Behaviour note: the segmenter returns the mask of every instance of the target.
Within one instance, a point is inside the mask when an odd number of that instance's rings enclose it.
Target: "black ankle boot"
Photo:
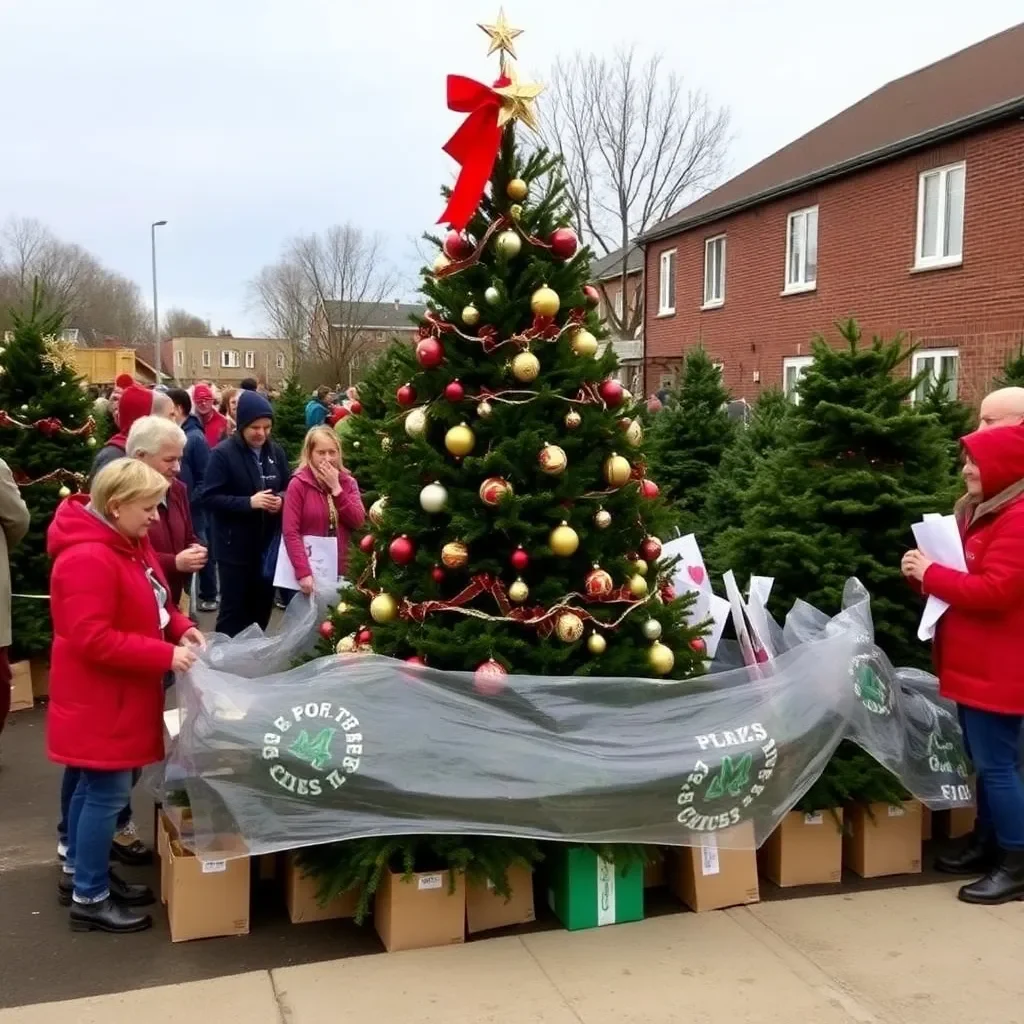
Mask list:
[[[963,902],[975,904],[996,905],[1024,899],[1024,850],[1003,851],[1001,863],[990,871],[985,877],[960,889],[958,898]]]
[[[101,931],[111,933],[130,933],[144,931],[152,926],[152,920],[149,915],[123,906],[109,898],[99,903],[91,904],[81,904],[72,902],[70,913],[70,927],[72,931],[79,932]]]
[[[152,905],[155,901],[155,897],[152,891],[148,886],[126,882],[117,875],[115,871],[111,870],[110,875],[110,897],[122,906],[131,907],[140,907]],[[60,905],[66,907],[71,906],[73,899],[73,876],[62,872],[58,885],[58,900]]]
[[[950,874],[975,874],[987,872],[998,865],[1000,858],[998,845],[993,835],[981,833],[976,827],[960,848],[954,852],[938,857],[933,867],[938,871]]]

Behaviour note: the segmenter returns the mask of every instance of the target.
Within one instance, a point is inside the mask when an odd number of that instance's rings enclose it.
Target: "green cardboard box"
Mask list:
[[[640,862],[617,866],[598,857],[596,853],[584,847],[558,843],[550,848],[546,860],[549,905],[568,930],[578,930],[639,920],[643,918],[644,869]]]

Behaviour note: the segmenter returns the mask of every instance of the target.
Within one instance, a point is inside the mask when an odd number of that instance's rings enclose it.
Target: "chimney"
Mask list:
[[[394,307],[396,311],[398,311],[400,307],[400,299],[395,297],[394,302]]]

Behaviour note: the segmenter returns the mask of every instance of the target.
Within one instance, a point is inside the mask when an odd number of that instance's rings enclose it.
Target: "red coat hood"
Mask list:
[[[977,431],[962,439],[963,448],[980,472],[984,500],[989,501],[1024,479],[1024,426],[1006,426]]]
[[[89,498],[86,494],[76,494],[69,497],[60,504],[47,531],[47,554],[54,560],[60,553],[77,544],[90,543],[100,543],[130,555],[139,549],[109,524],[87,509]]]

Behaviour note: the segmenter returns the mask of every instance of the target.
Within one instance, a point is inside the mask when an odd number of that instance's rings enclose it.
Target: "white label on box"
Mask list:
[[[418,879],[418,890],[434,890],[442,888],[443,884],[443,873],[437,873],[435,874],[421,875]]]
[[[496,888],[494,883],[489,877],[486,882],[486,887],[489,891],[493,891]]]
[[[804,825],[818,825],[823,823],[823,812],[819,812],[809,813],[804,815]]]
[[[221,873],[227,870],[227,860],[217,860],[215,861],[202,861],[202,874]]]
[[[701,845],[701,872],[703,876],[719,875],[721,869],[720,866],[719,854],[715,837],[709,836],[704,839],[705,845]]]
[[[891,818],[905,816],[906,812],[904,806],[898,806],[890,805],[888,808],[888,816]]]
[[[616,923],[616,873],[614,864],[598,856],[597,861],[597,904],[598,910],[597,923],[599,927]]]

